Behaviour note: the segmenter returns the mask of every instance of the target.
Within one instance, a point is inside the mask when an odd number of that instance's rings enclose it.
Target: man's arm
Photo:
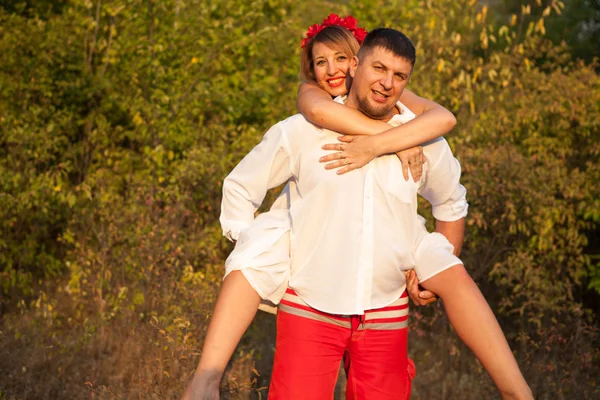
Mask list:
[[[423,181],[418,191],[432,206],[432,212],[436,222],[436,230],[448,237],[449,241],[459,250],[462,245],[462,241],[464,234],[464,218],[467,214],[468,206],[466,199],[466,189],[460,184],[461,169],[460,164],[454,156],[448,144],[444,138],[440,138],[423,146],[424,153],[428,161]],[[447,232],[449,236],[443,233]]]
[[[454,255],[459,256],[461,251],[462,245],[464,240],[465,224],[465,217],[455,221],[444,221],[436,220],[436,232],[443,234],[454,247]]]
[[[220,220],[224,235],[231,240],[237,240],[241,231],[247,228],[254,218],[254,214],[263,201],[267,191],[272,188],[280,185],[292,177],[292,169],[291,152],[283,133],[282,122],[272,127],[264,136],[262,141],[248,153],[226,178],[223,183],[223,193]]]
[[[428,159],[428,165],[425,175],[418,192],[431,203],[433,215],[436,220],[436,232],[441,233],[454,247],[453,252],[454,256],[459,256],[464,237],[465,219],[468,208],[466,200],[466,190],[460,183],[460,164],[454,157],[445,139],[439,139],[423,147]],[[414,302],[418,305],[427,304],[430,300],[427,293],[418,292],[418,278],[416,273],[413,271],[407,275],[407,287],[418,295],[421,300]]]

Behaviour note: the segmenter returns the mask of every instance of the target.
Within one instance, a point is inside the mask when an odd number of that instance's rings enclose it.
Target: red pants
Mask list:
[[[410,397],[411,381],[415,374],[414,365],[407,355],[407,322],[408,300],[405,293],[399,300],[384,308],[367,311],[363,316],[341,316],[324,313],[314,309],[305,303],[289,288],[280,305],[277,320],[277,338],[274,363],[269,392],[269,400],[332,400],[340,363],[343,357],[347,376],[346,399],[351,400],[404,400]]]

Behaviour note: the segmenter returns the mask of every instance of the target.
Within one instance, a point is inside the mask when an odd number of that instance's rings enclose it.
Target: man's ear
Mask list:
[[[354,56],[350,61],[350,66],[349,70],[350,74],[351,77],[354,78],[357,67],[359,63],[359,60],[357,56]]]

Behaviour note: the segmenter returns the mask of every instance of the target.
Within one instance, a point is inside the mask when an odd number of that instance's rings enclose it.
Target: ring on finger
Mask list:
[[[340,143],[339,146],[339,151],[343,151],[343,143]]]
[[[344,158],[343,160],[343,164],[346,165],[350,164],[350,163],[347,158]]]

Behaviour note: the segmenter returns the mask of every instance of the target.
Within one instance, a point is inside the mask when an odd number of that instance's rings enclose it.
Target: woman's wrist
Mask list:
[[[384,149],[384,142],[381,135],[377,134],[378,135],[374,135],[369,138],[370,147],[370,151],[373,155],[374,158],[385,154],[386,154],[390,153]]]

